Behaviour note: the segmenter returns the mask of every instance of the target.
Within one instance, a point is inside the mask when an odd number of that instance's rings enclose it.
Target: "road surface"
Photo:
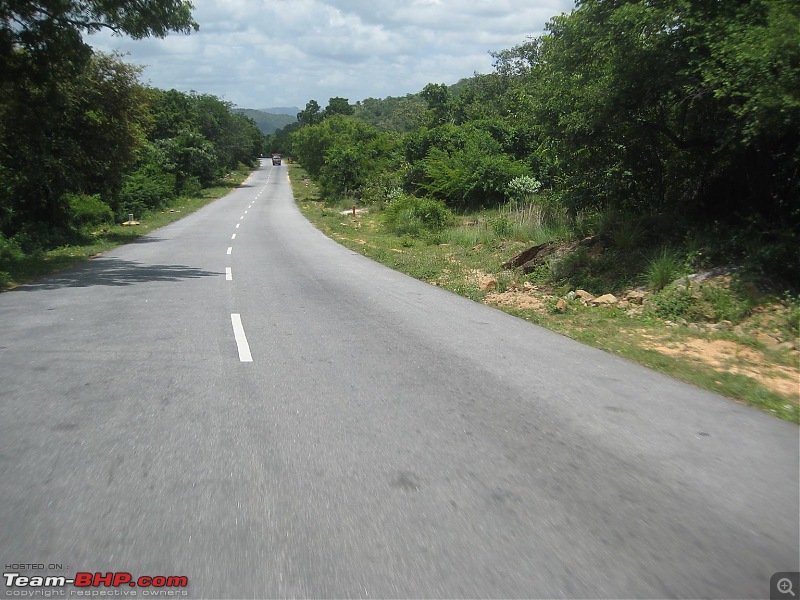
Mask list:
[[[186,576],[191,598],[344,597],[725,597],[768,597],[772,573],[798,570],[798,427],[389,270],[329,240],[304,220],[293,203],[285,166],[263,164],[241,188],[191,216],[79,266],[0,295],[0,549],[6,572],[34,575],[121,572],[139,576]]]

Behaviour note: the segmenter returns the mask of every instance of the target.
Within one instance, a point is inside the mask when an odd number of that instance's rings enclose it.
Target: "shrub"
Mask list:
[[[102,201],[99,195],[71,194],[66,194],[65,198],[69,206],[69,221],[72,226],[78,229],[88,226],[93,226],[113,222],[114,217],[113,212],[109,205]]]
[[[654,312],[657,316],[665,319],[676,320],[689,317],[689,312],[694,300],[691,293],[687,287],[679,286],[671,286],[661,290],[652,297],[651,301]]]
[[[0,266],[3,266],[10,261],[17,259],[22,258],[23,252],[21,247],[17,240],[11,238],[7,238],[0,232]]]
[[[488,219],[487,222],[498,238],[507,238],[510,236],[514,229],[513,225],[510,219],[502,215],[501,215]]]
[[[648,262],[644,274],[645,283],[654,291],[659,291],[684,274],[684,263],[679,258],[677,253],[664,247],[661,252]]]
[[[391,231],[398,235],[419,236],[426,232],[438,232],[445,228],[452,220],[452,214],[442,201],[426,198],[420,198],[408,195],[402,195],[388,203],[383,216],[383,223]]]
[[[164,172],[152,167],[146,167],[135,172],[126,178],[119,196],[119,205],[120,213],[124,214],[131,212],[139,216],[145,211],[158,208],[175,196],[176,178],[174,174]]]
[[[512,179],[508,184],[506,193],[510,202],[516,204],[521,204],[530,203],[533,197],[541,188],[542,183],[530,176],[526,175],[520,175]]]

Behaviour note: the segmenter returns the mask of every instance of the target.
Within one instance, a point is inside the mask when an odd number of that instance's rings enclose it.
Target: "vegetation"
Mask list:
[[[796,377],[796,299],[800,284],[800,5],[789,0],[739,0],[705,3],[684,0],[578,0],[575,11],[551,19],[543,35],[494,54],[495,70],[449,86],[433,83],[405,98],[370,99],[344,110],[340,100],[324,110],[312,99],[294,124],[271,138],[299,161],[319,186],[319,203],[306,202],[304,211],[332,235],[370,256],[427,281],[480,300],[507,291],[539,289],[537,309],[505,308],[602,347],[612,339],[617,352],[797,420],[797,385],[787,397],[754,384],[741,365],[710,370],[687,366],[687,357],[671,358],[617,334],[575,295],[646,294],[645,304],[602,312],[629,333],[655,327],[658,338],[676,337],[675,326],[707,340],[735,344],[738,357],[753,349],[769,354],[764,373],[775,360]],[[500,268],[514,253],[542,244],[544,255],[516,270]],[[421,215],[431,201],[452,215],[430,227]],[[338,211],[355,203],[367,209],[343,225]]]
[[[441,202],[421,199],[398,192],[382,209],[375,204],[345,217],[342,213],[349,203],[325,201],[321,189],[308,181],[307,172],[297,163],[289,166],[295,197],[302,212],[321,230],[350,248],[416,278],[498,308],[586,343],[622,356],[701,387],[753,405],[784,419],[799,422],[800,412],[796,383],[800,374],[797,358],[800,305],[796,296],[779,297],[756,292],[736,275],[721,274],[701,282],[683,277],[657,291],[640,286],[635,278],[625,277],[635,270],[615,271],[609,267],[627,258],[609,246],[599,256],[591,249],[557,255],[526,273],[519,269],[503,269],[502,264],[536,240],[552,239],[548,233],[562,228],[560,214],[530,224],[532,239],[499,225],[504,217],[503,209],[486,209],[450,217],[430,228],[407,214],[419,202]],[[591,290],[616,293],[621,301],[609,306],[594,306],[574,293],[586,285]],[[676,257],[681,270],[693,256]],[[598,272],[596,263],[603,262],[607,269]],[[643,269],[649,261],[642,258],[637,263]],[[633,294],[627,301],[626,289]]]
[[[193,197],[241,164],[254,166],[263,149],[263,136],[251,119],[233,111],[230,104],[210,95],[152,89],[139,83],[140,70],[115,57],[94,52],[83,42],[80,34],[106,28],[138,38],[150,35],[162,36],[171,31],[188,32],[198,27],[191,17],[191,3],[178,0],[3,3],[0,7],[0,190],[0,253],[5,259],[38,256],[60,247],[84,245],[97,229],[126,221],[130,213],[139,219],[159,211],[178,199]],[[0,281],[17,279],[2,268]]]
[[[800,7],[789,0],[737,0],[721,3],[581,0],[572,13],[552,18],[544,35],[495,54],[495,71],[464,80],[452,87],[433,83],[406,98],[369,99],[345,109],[342,99],[333,99],[324,111],[313,99],[298,116],[298,122],[271,137],[274,145],[295,156],[322,185],[323,200],[335,201],[342,196],[362,204],[383,203],[394,186],[407,194],[438,199],[457,212],[505,207],[508,212],[494,225],[519,229],[537,219],[549,222],[558,241],[594,233],[611,241],[616,252],[641,255],[638,260],[627,260],[630,277],[659,276],[655,287],[667,285],[671,254],[691,254],[700,260],[690,267],[737,264],[750,274],[796,292],[800,283],[800,49]],[[536,181],[539,187],[522,194],[511,182]],[[585,265],[604,268],[603,261],[582,261]]]

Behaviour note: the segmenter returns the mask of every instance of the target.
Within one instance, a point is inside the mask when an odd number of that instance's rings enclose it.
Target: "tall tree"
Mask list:
[[[192,17],[192,3],[186,0],[4,0],[0,2],[0,80],[19,78],[25,69],[40,73],[55,62],[85,62],[92,51],[82,40],[82,34],[95,32],[106,29],[138,39],[150,36],[163,37],[171,31],[187,33],[199,27]]]

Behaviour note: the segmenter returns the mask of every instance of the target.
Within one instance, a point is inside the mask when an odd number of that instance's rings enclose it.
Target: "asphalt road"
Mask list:
[[[768,597],[772,573],[799,570],[800,500],[798,426],[681,383],[382,267],[326,238],[305,221],[293,205],[285,168],[265,164],[241,188],[187,218],[75,268],[0,295],[0,551],[5,569],[25,575],[123,571],[138,576],[187,576],[189,597],[636,597]],[[42,563],[45,569],[13,567]]]

